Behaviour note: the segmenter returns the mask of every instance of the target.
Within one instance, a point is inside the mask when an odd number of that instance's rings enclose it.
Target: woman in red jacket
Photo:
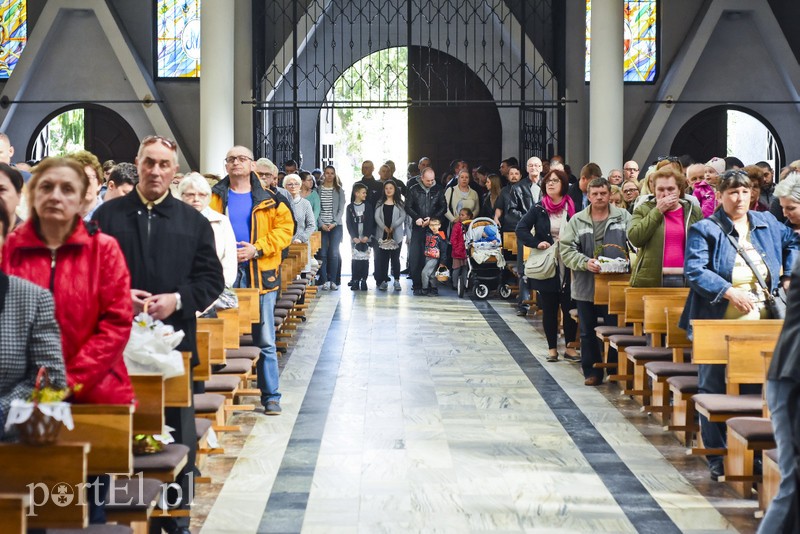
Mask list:
[[[30,218],[7,238],[2,256],[2,271],[23,278],[51,291],[55,301],[56,319],[60,327],[63,352],[69,386],[76,387],[71,400],[76,403],[103,404],[128,404],[134,402],[134,393],[123,359],[123,351],[129,339],[132,321],[129,271],[116,240],[81,222],[80,213],[88,181],[81,165],[73,160],[62,158],[47,158],[36,167],[29,184]]]

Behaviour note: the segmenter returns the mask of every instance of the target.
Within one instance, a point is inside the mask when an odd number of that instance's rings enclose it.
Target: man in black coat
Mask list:
[[[223,271],[216,253],[213,231],[208,220],[192,207],[171,196],[169,186],[178,168],[177,146],[174,141],[158,136],[144,138],[140,146],[136,162],[140,182],[130,194],[102,204],[93,217],[103,232],[117,238],[131,274],[131,294],[135,315],[147,308],[148,315],[184,332],[184,338],[176,350],[192,352],[192,366],[199,364],[196,346],[196,312],[204,310],[216,300],[224,289]],[[179,478],[183,501],[181,508],[188,508],[189,497],[193,494],[192,483],[197,441],[193,408],[166,408],[165,423],[177,430],[172,434],[176,441],[189,447],[188,461]],[[188,518],[168,519],[163,526],[170,532],[188,532]]]
[[[420,177],[420,181],[409,189],[406,201],[406,211],[413,221],[409,249],[409,273],[413,280],[414,295],[422,295],[421,275],[424,264],[423,250],[425,239],[425,232],[431,218],[437,218],[441,220],[444,216],[446,209],[446,203],[442,187],[436,183],[435,171],[431,168],[426,168]]]

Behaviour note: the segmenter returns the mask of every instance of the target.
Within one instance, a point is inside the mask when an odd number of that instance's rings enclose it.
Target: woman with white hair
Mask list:
[[[235,235],[228,217],[208,208],[211,198],[211,189],[206,178],[197,172],[191,172],[184,176],[178,187],[178,194],[181,200],[195,208],[208,219],[214,232],[217,255],[223,268],[225,287],[232,287],[237,275],[237,248]]]
[[[302,179],[296,174],[289,174],[284,179],[284,185],[290,196],[291,208],[295,218],[296,226],[296,231],[292,243],[307,243],[311,235],[316,229],[316,221],[311,203],[301,195]]]
[[[316,220],[311,203],[301,195],[302,181],[299,175],[293,173],[288,175],[284,179],[284,186],[290,195],[289,199],[290,205],[295,221],[295,235],[293,236],[292,243],[307,243],[309,250],[309,258],[311,258],[311,252],[309,240],[311,235],[316,229]],[[308,262],[303,270],[308,271],[310,267]]]
[[[786,220],[786,225],[793,229],[796,233],[800,233],[800,172],[791,172],[777,184],[774,190],[773,196],[778,198],[782,212]]]

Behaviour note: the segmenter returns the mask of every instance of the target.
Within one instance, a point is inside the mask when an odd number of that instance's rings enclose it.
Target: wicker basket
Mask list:
[[[630,257],[626,249],[616,244],[604,244],[596,248],[594,256],[595,259],[599,258],[602,254],[603,249],[608,248],[614,248],[620,251],[624,256],[626,263],[624,266],[616,263],[600,263],[601,268],[601,272],[626,273],[630,271]]]
[[[22,423],[16,425],[20,442],[28,445],[39,446],[50,445],[56,441],[60,431],[61,426],[61,422],[52,417],[46,415],[40,410],[38,401],[34,401],[34,409],[29,419]],[[35,387],[35,392],[40,391],[43,387],[47,387],[51,384],[45,367],[40,367],[36,378]]]

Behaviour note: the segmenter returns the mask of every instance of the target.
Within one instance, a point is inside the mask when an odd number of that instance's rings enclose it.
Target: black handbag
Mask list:
[[[719,221],[713,217],[708,218],[718,225],[750,269],[754,274],[765,296],[765,306],[769,314],[771,319],[784,319],[786,314],[786,294],[784,288],[780,285],[776,288],[774,292],[770,292],[769,288],[761,274],[740,245],[730,234],[726,233]]]

